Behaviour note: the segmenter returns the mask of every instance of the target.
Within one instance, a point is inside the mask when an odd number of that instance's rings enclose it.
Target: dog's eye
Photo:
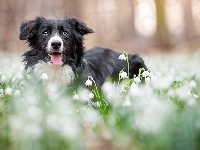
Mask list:
[[[48,34],[48,31],[45,31],[41,34],[46,35]]]
[[[63,33],[63,35],[68,35],[68,32],[64,30]]]

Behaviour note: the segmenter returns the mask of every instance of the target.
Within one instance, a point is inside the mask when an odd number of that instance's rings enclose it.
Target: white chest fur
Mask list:
[[[57,65],[49,64],[43,61],[41,61],[36,64],[33,69],[33,73],[38,77],[40,78],[43,73],[46,73],[48,77],[48,81],[55,83],[55,82],[62,86],[69,86],[73,81],[75,77],[75,75],[71,67],[72,66],[67,65],[61,66],[63,65]]]

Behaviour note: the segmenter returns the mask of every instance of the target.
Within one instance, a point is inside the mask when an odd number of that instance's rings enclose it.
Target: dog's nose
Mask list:
[[[58,49],[61,47],[61,41],[57,40],[55,40],[51,42],[51,44],[52,48],[57,50]]]

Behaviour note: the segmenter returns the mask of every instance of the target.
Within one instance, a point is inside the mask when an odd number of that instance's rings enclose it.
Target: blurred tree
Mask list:
[[[154,0],[155,2],[156,7],[157,23],[157,28],[155,36],[156,34],[156,45],[157,45],[164,48],[170,48],[171,46],[170,38],[166,23],[165,8],[164,4],[165,0]]]
[[[6,44],[8,40],[7,39],[7,34],[6,36],[7,30],[7,28],[10,24],[11,23],[10,18],[11,10],[9,10],[9,8],[7,6],[8,1],[2,0],[0,0],[0,48],[1,50],[5,50],[6,48]]]
[[[196,33],[194,23],[194,17],[192,11],[192,1],[190,0],[182,0],[182,2],[184,13],[184,37],[183,35],[184,40],[190,49],[191,50],[195,50],[197,47],[196,43],[198,43],[198,36],[196,36]]]
[[[60,18],[64,18],[66,16],[73,16],[80,17],[81,15],[82,10],[81,9],[81,1],[79,0],[68,1],[62,0],[60,1],[54,0],[50,1],[42,1],[41,4],[40,9],[41,15],[46,16],[49,18],[55,18],[53,19]],[[47,7],[44,7],[45,6]]]
[[[3,0],[5,1],[0,1],[1,6],[0,13],[0,19],[1,17],[0,24],[0,48],[3,50],[7,50],[15,52],[17,52],[20,50],[20,46],[18,37],[19,33],[19,28],[22,20],[24,19],[25,15],[25,7],[26,1],[21,0],[19,1],[9,1]]]
[[[123,1],[118,1],[118,5],[123,7],[122,8],[116,15],[117,15],[116,20],[117,18],[117,26],[118,24],[123,31],[124,37],[125,38],[127,39],[134,38],[136,31],[135,33],[135,28],[134,24],[135,20],[135,8],[134,10],[135,4],[135,0],[125,0]]]

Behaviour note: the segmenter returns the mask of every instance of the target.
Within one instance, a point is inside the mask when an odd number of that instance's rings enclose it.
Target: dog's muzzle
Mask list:
[[[50,57],[52,63],[56,65],[61,65],[62,63],[63,47],[63,42],[61,38],[57,35],[54,36],[49,39],[47,47],[47,52]]]

